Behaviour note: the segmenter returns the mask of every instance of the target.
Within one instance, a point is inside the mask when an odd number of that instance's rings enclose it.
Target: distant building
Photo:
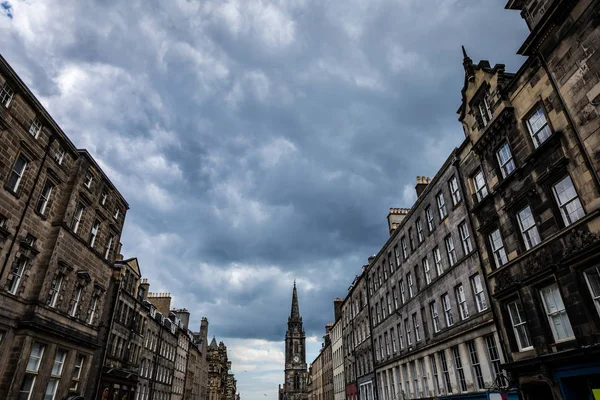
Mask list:
[[[107,339],[101,336],[100,322],[113,272],[112,266],[119,251],[120,238],[128,204],[87,150],[77,149],[7,62],[0,55],[0,176],[2,180],[0,191],[0,276],[0,399],[13,399],[44,393],[46,397],[63,398],[69,393],[77,393],[93,399],[100,372],[92,368],[98,346]]]
[[[208,374],[208,400],[234,400],[237,388],[233,373],[231,371],[231,361],[229,361],[227,353],[227,348],[222,341],[218,345],[214,336],[207,350]]]
[[[334,301],[334,316],[335,322],[330,332],[331,342],[333,369],[333,380],[334,400],[345,400],[345,388],[344,365],[343,331],[342,306],[344,299],[340,298],[336,298]]]
[[[285,338],[285,382],[283,386],[283,399],[288,400],[306,400],[308,397],[306,385],[307,385],[306,340],[301,316],[300,315],[296,283],[294,282],[292,297],[291,313],[288,319],[288,327]]]

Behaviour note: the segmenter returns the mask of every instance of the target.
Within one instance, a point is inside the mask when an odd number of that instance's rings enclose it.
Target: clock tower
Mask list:
[[[305,342],[305,335],[299,310],[296,282],[294,281],[292,297],[291,313],[288,319],[288,327],[285,339],[285,382],[283,390],[283,400],[306,400],[308,396],[306,385],[307,375],[306,353]]]

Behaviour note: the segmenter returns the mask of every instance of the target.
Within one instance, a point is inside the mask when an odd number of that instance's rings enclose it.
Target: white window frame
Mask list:
[[[445,268],[444,269],[443,261],[439,247],[435,247],[433,251],[434,260],[436,268],[437,276],[441,276],[444,272]]]
[[[445,316],[446,326],[449,327],[453,325],[454,325],[452,312],[450,296],[446,292],[442,297],[442,302]]]
[[[51,284],[51,291],[50,289],[51,294],[50,296],[49,307],[53,308],[55,307],[60,294],[60,292],[64,278],[64,276],[62,273],[58,273],[55,277]]]
[[[112,246],[114,239],[114,235],[110,234],[106,245],[105,248],[104,257],[105,259],[109,259],[110,254],[112,250]]]
[[[496,267],[500,267],[504,265],[508,262],[508,259],[506,251],[504,247],[503,239],[499,227],[490,233],[488,237],[492,251]]]
[[[488,190],[486,181],[484,173],[482,168],[479,168],[473,176],[472,180],[477,200],[480,201],[484,199],[488,194]]]
[[[478,102],[478,108],[483,124],[484,127],[492,120],[493,114],[492,114],[488,99],[488,94],[486,93],[483,97],[481,101]]]
[[[419,243],[422,243],[424,240],[424,236],[422,224],[420,216],[416,221],[415,223],[417,232],[417,238]]]
[[[488,307],[483,286],[483,284],[481,279],[481,275],[477,274],[471,277],[471,283],[475,300],[476,305],[478,312],[486,311]]]
[[[459,225],[459,231],[461,239],[463,249],[465,256],[473,251],[473,246],[471,241],[469,229],[468,228],[466,222],[464,222]]]
[[[460,203],[461,199],[462,200],[458,184],[458,181],[455,174],[450,178],[449,183],[449,187],[450,189],[453,206],[455,206]]]
[[[87,188],[91,188],[93,182],[93,178],[92,174],[88,172],[85,177],[84,184]]]
[[[509,144],[506,143],[500,147],[496,153],[496,155],[501,172],[503,178],[505,178],[513,172],[516,168],[516,167],[511,151]]]
[[[401,294],[401,298],[402,304],[404,304],[406,303],[405,290],[404,282],[401,278],[399,283]]]
[[[59,145],[57,145],[55,152],[54,158],[56,162],[60,165],[61,165],[64,159],[65,154],[65,150]]]
[[[540,105],[536,109],[536,110],[530,113],[526,120],[526,124],[531,137],[536,148],[546,141],[552,134],[552,132],[548,124],[546,116],[544,111]],[[543,122],[540,124],[537,123],[543,118]]]
[[[28,131],[30,135],[36,139],[38,138],[42,128],[42,124],[37,117],[32,120]]]
[[[76,289],[75,295],[74,297],[74,301],[69,312],[70,317],[74,317],[78,314],[77,313],[80,303],[83,287],[79,285]]]
[[[516,300],[511,302],[506,305],[509,315],[511,322],[516,343],[519,351],[527,351],[532,349],[533,345],[530,338],[527,326],[527,322],[521,314],[523,313],[521,302],[518,300]]]
[[[540,294],[550,327],[556,343],[574,339],[574,335],[571,324],[562,299],[562,298],[556,282],[541,289],[540,290]],[[562,337],[559,337],[559,333],[556,328],[556,326],[553,322],[553,317],[559,317],[560,324],[563,326],[566,336]],[[555,304],[556,311],[552,311],[546,301],[546,297],[543,293],[551,291],[552,298]]]
[[[436,195],[436,200],[438,207],[439,217],[440,215],[440,220],[444,220],[448,215],[447,208],[445,203],[445,199],[442,191]]]
[[[565,226],[568,226],[585,216],[585,211],[583,208],[573,183],[571,177],[568,175],[552,186],[552,190],[556,201],[561,213]],[[566,181],[570,185],[559,193],[557,187]],[[575,208],[571,211],[567,210],[571,205]],[[564,198],[563,194],[570,197]]]
[[[36,205],[36,210],[40,215],[45,215],[46,209],[54,188],[54,186],[50,180],[46,180],[42,189],[40,196]]]
[[[34,393],[35,385],[40,365],[42,361],[45,350],[45,345],[38,343],[34,343],[31,349],[26,368],[25,374],[22,382],[20,388],[19,392],[18,397],[21,397],[21,393],[27,393],[26,399],[29,400],[31,397],[32,393]],[[23,391],[23,386],[26,379],[31,379],[31,384],[28,391]],[[29,365],[33,359],[35,363],[35,368],[30,369]],[[39,355],[33,355],[34,350],[36,347],[36,345],[39,350]]]
[[[7,183],[8,188],[14,193],[18,192],[23,177],[26,171],[29,161],[21,153],[15,161],[11,169]],[[8,184],[14,176],[16,176],[16,179],[12,185],[12,187],[8,186]],[[18,171],[17,168],[17,161],[22,161],[22,166]]]
[[[434,218],[433,213],[431,209],[431,206],[428,206],[425,211],[426,213],[426,217],[427,221],[428,229],[430,233],[435,229]]]
[[[540,244],[541,242],[541,238],[530,206],[528,205],[517,212],[517,218],[522,237],[525,244],[526,250],[528,250]],[[528,215],[522,214],[528,210]],[[526,221],[529,224],[525,225]]]
[[[92,324],[94,320],[96,312],[98,301],[99,300],[98,295],[93,295],[91,301],[90,308],[88,314],[87,321],[85,321],[89,324]]]
[[[401,239],[402,252],[404,261],[406,261],[408,258],[408,249],[407,245],[406,238],[404,235]]]
[[[600,316],[600,267],[596,266],[584,271],[585,279],[591,296],[597,311]]]
[[[434,333],[436,333],[440,331],[439,315],[438,313],[436,300],[433,300],[430,304],[430,312],[431,312],[434,331]]]
[[[0,89],[0,104],[1,104],[6,108],[8,108],[14,96],[14,90],[9,86],[7,82],[4,82],[4,83]]]
[[[72,227],[73,232],[77,234],[82,219],[83,217],[83,213],[85,208],[83,204],[80,202],[78,202],[76,208],[73,218]]]
[[[406,337],[407,339],[407,345],[408,347],[412,346],[411,327],[407,317],[404,321]]]
[[[422,261],[424,272],[425,281],[426,285],[429,285],[431,282],[431,274],[429,262],[427,257],[424,257]]]
[[[98,235],[100,225],[100,221],[95,219],[91,229],[90,234],[89,246],[93,248]]]
[[[412,315],[412,319],[413,325],[415,332],[415,338],[417,342],[421,341],[420,328],[419,319],[417,313],[413,313]]]
[[[451,235],[449,235],[444,238],[444,241],[450,266],[451,267],[455,265],[457,261],[456,251],[453,243],[453,239]]]
[[[28,260],[25,258],[20,258],[17,262],[16,268],[13,268],[11,273],[12,277],[9,281],[7,291],[11,294],[16,294],[20,286],[25,269],[26,269]]]
[[[394,253],[396,265],[396,268],[400,267],[401,263],[400,253],[398,245],[397,245],[395,246],[394,247]]]
[[[415,294],[414,295],[413,284],[412,276],[411,272],[408,272],[406,275],[407,282],[409,295],[409,298],[413,298]]]
[[[459,311],[459,313],[461,320],[466,320],[469,316],[469,312],[463,285],[459,283],[459,285],[455,287],[455,295],[457,300]]]

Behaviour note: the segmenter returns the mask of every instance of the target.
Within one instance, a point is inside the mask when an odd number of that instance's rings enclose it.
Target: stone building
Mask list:
[[[91,370],[95,352],[104,339],[99,336],[99,323],[112,273],[112,265],[116,256],[128,204],[87,151],[77,149],[7,62],[0,55],[0,173],[3,183],[0,194],[0,298],[0,399],[13,399],[40,392],[59,399],[71,392],[93,398],[99,372]]]
[[[231,361],[228,360],[227,349],[222,341],[218,345],[214,336],[207,350],[208,374],[208,400],[232,400],[235,396],[235,381],[231,372]]]
[[[332,359],[333,365],[333,380],[334,400],[345,400],[345,389],[344,364],[343,331],[342,307],[344,300],[343,298],[336,298],[334,301],[334,315],[335,323],[334,323],[330,333],[331,339]]]
[[[285,339],[285,363],[283,393],[284,400],[307,400],[307,390],[306,386],[307,378],[306,349],[306,339],[301,314],[300,316],[298,297],[297,292],[296,283],[294,280],[291,308]]]
[[[320,352],[310,365],[311,374],[310,377],[310,389],[308,392],[308,400],[323,400],[323,361],[322,352]]]
[[[173,377],[171,400],[181,400],[183,397],[187,370],[188,358],[188,354],[193,338],[193,334],[188,328],[190,314],[187,309],[180,309],[178,310],[172,310],[169,314],[169,318],[176,327],[177,345],[174,374]]]
[[[600,4],[596,1],[516,1],[508,1],[507,8],[520,10],[531,31],[519,52],[529,57],[516,73],[506,73],[502,64],[491,67],[486,60],[476,64],[464,53],[465,78],[459,115],[468,143],[460,154],[460,168],[468,187],[466,198],[476,229],[484,269],[488,279],[507,357],[505,368],[526,399],[569,399],[592,398],[592,389],[600,389],[599,337],[600,331],[600,277],[598,268],[600,256],[599,182],[598,177],[599,154],[598,113],[600,38],[598,19]]]
[[[392,208],[388,217],[389,239],[376,256],[370,259],[367,271],[367,280],[378,393],[380,400],[389,400],[413,398],[454,398],[487,399],[487,389],[495,384],[503,360],[486,286],[466,205],[455,149],[433,179],[418,177],[416,186],[417,200],[410,209]]]
[[[115,398],[127,400],[134,400],[136,390],[139,386],[138,378],[144,338],[147,321],[147,309],[143,302],[143,292],[138,291],[141,275],[139,265],[136,257],[126,260],[116,261],[114,265],[114,280],[109,291],[110,297],[103,312],[104,318],[103,325],[108,326],[108,340],[106,346],[100,349],[97,359],[101,361],[95,366],[97,371],[102,371],[97,398],[102,398],[105,392],[109,399]]]
[[[345,360],[344,367],[346,382],[346,400],[352,400],[362,399],[367,400],[376,400],[376,389],[374,385],[374,374],[373,351],[369,313],[368,298],[366,290],[366,266],[363,265],[361,275],[356,276],[349,289],[346,297],[342,306],[343,332],[343,345],[345,349]]]
[[[333,383],[333,368],[331,334],[331,330],[333,326],[333,323],[328,323],[326,326],[326,334],[324,337],[324,345],[321,351],[323,359],[322,361],[323,365],[322,383],[323,389],[323,400],[333,400],[334,396]]]
[[[186,400],[205,400],[207,396],[207,382],[208,378],[207,349],[208,320],[203,316],[200,326],[200,331],[193,334],[193,339],[188,356],[188,363],[186,371],[184,398]]]

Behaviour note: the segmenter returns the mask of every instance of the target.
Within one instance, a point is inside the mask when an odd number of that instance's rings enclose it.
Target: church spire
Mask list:
[[[292,321],[296,321],[300,319],[299,307],[298,302],[297,292],[296,285],[296,281],[294,280],[293,292],[292,297],[292,301],[290,319]]]

